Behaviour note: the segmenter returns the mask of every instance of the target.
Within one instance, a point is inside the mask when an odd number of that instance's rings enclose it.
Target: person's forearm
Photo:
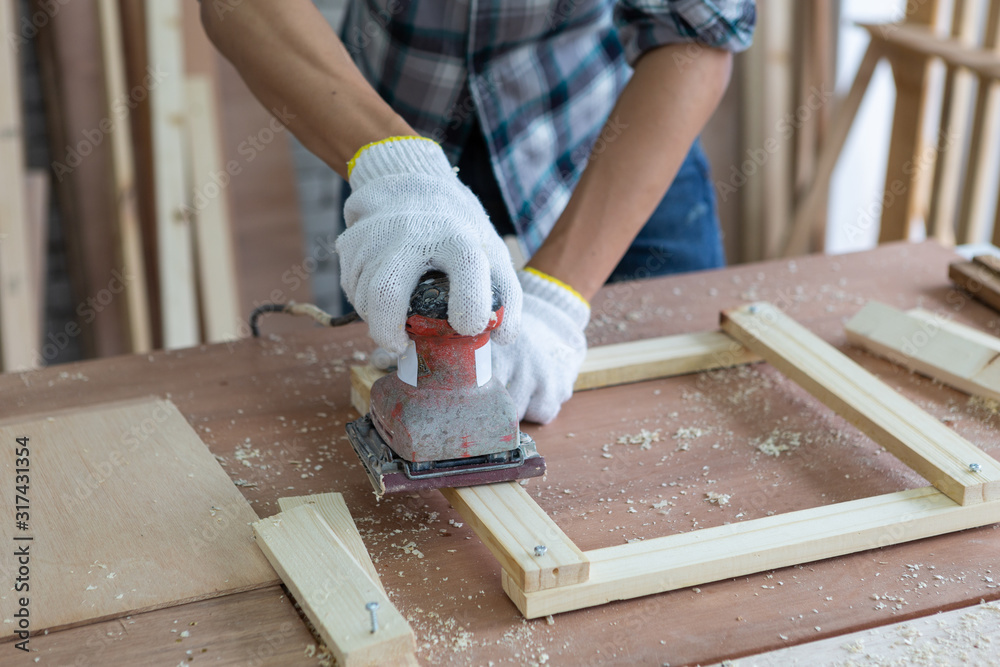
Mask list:
[[[550,234],[528,265],[570,285],[589,301],[601,288],[665,194],[691,146],[716,107],[728,83],[732,56],[726,51],[706,48],[693,58],[688,56],[689,45],[670,45],[648,52],[636,63],[635,72],[612,111],[605,129],[591,154],[590,160],[567,206]]]
[[[380,98],[353,63],[346,49],[324,18],[309,0],[245,0],[231,10],[220,14],[213,2],[202,2],[202,21],[208,35],[222,54],[232,62],[256,97],[268,108],[286,112],[293,119],[288,127],[303,144],[342,176],[347,177],[347,163],[361,146],[392,136],[415,135],[414,130]]]

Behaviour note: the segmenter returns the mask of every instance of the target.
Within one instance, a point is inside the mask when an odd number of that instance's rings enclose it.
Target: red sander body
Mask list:
[[[377,380],[371,389],[369,414],[347,425],[348,438],[366,470],[377,495],[434,488],[470,486],[543,475],[546,465],[529,436],[520,432],[515,407],[504,386],[492,376],[490,332],[501,324],[504,312],[495,289],[493,296],[493,317],[485,331],[471,337],[458,334],[447,322],[448,278],[441,272],[430,272],[423,277],[411,299],[405,330],[412,342],[398,360],[397,371]]]

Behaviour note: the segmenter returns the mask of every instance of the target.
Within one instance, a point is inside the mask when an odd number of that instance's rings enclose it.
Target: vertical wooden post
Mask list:
[[[1000,82],[988,77],[980,76],[970,143],[969,158],[966,172],[959,223],[959,240],[964,243],[982,242],[986,239],[986,225],[991,202],[992,186],[996,183],[997,175],[995,148],[1000,137]],[[985,50],[1000,54],[1000,0],[990,0],[983,46]]]
[[[185,212],[188,202],[185,169],[185,76],[180,0],[147,0],[145,4],[150,67],[164,73],[163,79],[150,91],[153,151],[155,162],[156,227],[158,240],[159,276],[164,348],[170,349],[196,345],[200,339],[191,228]]]
[[[0,163],[5,170],[0,182],[0,366],[5,371],[25,370],[34,366],[40,335],[37,303],[32,303],[31,284],[28,260],[31,256],[27,226],[28,222],[26,204],[25,161],[21,104],[19,52],[9,43],[4,43],[0,49]],[[17,11],[14,0],[0,0],[0,36],[17,35]]]
[[[959,203],[960,181],[964,144],[958,143],[954,145],[947,145],[939,154],[933,182],[927,227],[927,235],[945,245],[955,245],[955,218]],[[970,71],[947,64],[946,77],[944,87],[940,132],[942,136],[964,137],[967,131],[972,104],[973,86],[975,79]],[[958,41],[969,46],[974,45],[979,25],[980,0],[955,0],[952,15],[951,35]]]
[[[884,204],[879,235],[879,243],[909,238],[914,220],[923,215],[926,205],[926,188],[920,188],[922,178],[932,167],[923,151],[926,144],[923,134],[928,103],[927,90],[930,74],[930,61],[928,57],[889,47],[887,54],[891,64],[897,92],[886,175]],[[937,24],[939,0],[928,0],[924,3],[908,3],[907,23],[925,25],[932,28]],[[883,30],[893,30],[890,25]]]
[[[125,312],[130,352],[144,352],[151,349],[152,343],[144,262],[142,255],[142,243],[135,178],[135,168],[130,127],[123,119],[110,135],[112,193],[115,217],[114,226],[117,264],[122,267],[122,272],[125,277],[123,288],[126,303]],[[117,109],[128,100],[121,31],[121,20],[117,0],[98,0],[98,7],[105,82],[106,105],[109,119],[115,117]]]

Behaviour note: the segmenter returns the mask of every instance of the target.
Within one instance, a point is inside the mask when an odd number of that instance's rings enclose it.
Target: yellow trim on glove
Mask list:
[[[429,138],[421,136],[394,136],[369,143],[359,148],[352,158],[347,163],[348,178],[350,178],[352,172],[355,166],[356,161],[364,151],[374,146],[401,140],[420,140],[429,141],[436,144],[437,142]]]
[[[524,267],[523,270],[536,276],[542,279],[552,283],[566,290],[578,299],[590,309],[590,304],[578,291],[568,284],[558,279],[532,267]]]

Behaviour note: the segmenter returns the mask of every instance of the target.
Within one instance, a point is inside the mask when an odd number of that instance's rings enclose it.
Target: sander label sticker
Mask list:
[[[416,350],[414,341],[410,341],[402,354],[398,357],[397,366],[397,376],[401,381],[414,387],[417,387],[417,368],[418,364],[417,360],[418,356]]]
[[[486,343],[475,351],[476,374],[477,384],[480,387],[487,383],[492,377],[492,367],[491,340],[487,339]]]

